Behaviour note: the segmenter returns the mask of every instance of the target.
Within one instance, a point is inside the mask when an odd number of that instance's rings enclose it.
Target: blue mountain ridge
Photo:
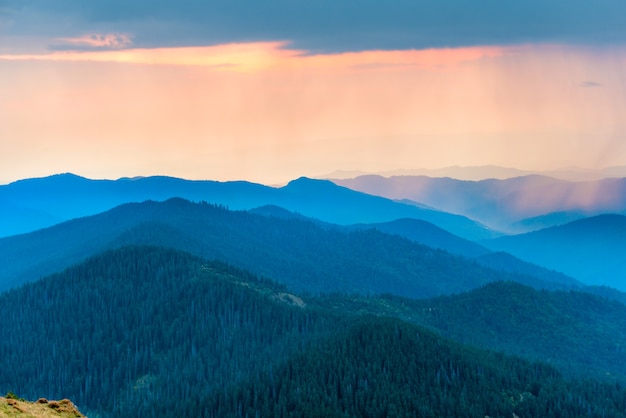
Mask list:
[[[37,210],[40,215],[32,218],[32,223],[22,222],[19,232],[29,232],[45,226],[51,226],[59,220],[67,220],[97,214],[122,204],[149,200],[160,201],[178,197],[193,201],[204,201],[225,206],[235,210],[246,210],[266,205],[276,205],[311,218],[343,225],[361,223],[386,222],[402,218],[422,219],[464,238],[472,240],[492,238],[501,234],[465,217],[404,204],[354,191],[325,180],[314,180],[302,177],[282,187],[276,188],[243,181],[220,182],[214,181],[196,181],[160,176],[133,179],[125,178],[114,180],[92,180],[71,174],[63,174],[43,178],[23,180],[0,187],[0,201],[4,205],[0,211],[7,212],[12,206],[25,210]],[[17,233],[15,223],[0,220],[0,237]]]
[[[502,237],[482,242],[488,248],[498,251],[505,251],[530,262],[560,271],[587,284],[611,286],[623,291],[626,289],[626,216],[614,214],[606,214],[574,221],[567,224],[548,228],[524,234]]]
[[[560,265],[553,265],[542,259],[537,261],[530,255],[531,262],[528,261],[526,253],[520,253],[516,256],[502,250],[494,245],[489,245],[492,249],[474,242],[456,236],[428,222],[415,219],[398,219],[390,222],[378,223],[349,225],[345,228],[357,230],[373,228],[385,233],[401,236],[420,244],[435,248],[441,249],[454,254],[469,258],[480,264],[493,269],[509,273],[528,275],[550,283],[558,283],[576,288],[581,288],[585,286],[581,281],[572,278],[578,277],[576,271],[571,271],[568,275],[561,272]],[[291,212],[279,207],[274,206],[254,209],[250,212],[286,219],[308,219],[299,214]],[[581,231],[577,240],[581,241],[598,240],[598,245],[602,245],[605,235],[611,239],[609,234],[599,233],[593,226]],[[587,291],[622,300],[622,295],[612,296],[610,289],[593,289],[586,287]],[[608,263],[591,257],[581,259],[587,270],[595,270],[594,262]],[[593,286],[615,286],[615,283],[600,281],[587,282]],[[613,239],[616,247],[620,247],[621,240],[619,226]],[[318,225],[327,228],[336,228],[337,225],[322,223],[318,221]],[[608,266],[614,261],[618,263],[621,258],[616,256],[613,260],[609,260]],[[506,241],[514,238],[506,237],[492,242]],[[604,216],[599,219],[612,219],[612,216]],[[544,263],[549,264],[546,268]]]
[[[417,243],[404,237],[385,233],[373,227],[351,227],[323,224],[305,219],[261,216],[247,211],[233,211],[219,206],[173,198],[163,202],[128,203],[97,215],[79,218],[30,233],[0,239],[0,289],[8,289],[61,270],[103,250],[129,245],[153,245],[184,250],[204,258],[221,260],[263,276],[272,278],[295,289],[313,292],[391,293],[419,297],[453,293],[474,288],[486,283],[499,280],[513,280],[540,288],[570,289],[578,287],[578,283],[538,279],[530,275],[490,269],[472,260]]]

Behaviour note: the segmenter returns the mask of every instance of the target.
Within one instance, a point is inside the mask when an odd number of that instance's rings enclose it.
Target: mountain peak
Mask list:
[[[45,181],[61,182],[80,181],[85,181],[90,179],[71,173],[67,172],[68,173],[62,173],[54,174],[49,176],[33,178],[24,179],[16,181],[10,184],[21,184],[38,182]]]
[[[569,232],[574,231],[585,231],[591,233],[597,233],[601,231],[608,233],[617,238],[621,241],[621,231],[626,228],[626,216],[613,213],[607,213],[598,215],[575,220],[565,224],[548,228],[538,231],[533,232],[537,234],[544,233],[551,233],[557,231],[565,231]]]
[[[314,179],[309,177],[303,176],[300,177],[289,182],[288,185],[295,184],[306,184],[325,183],[333,183],[328,180],[322,179]]]
[[[296,189],[301,190],[305,188],[310,189],[310,188],[321,189],[335,188],[339,187],[334,183],[328,180],[322,180],[314,179],[307,177],[303,176],[289,182],[285,187],[291,189]]]

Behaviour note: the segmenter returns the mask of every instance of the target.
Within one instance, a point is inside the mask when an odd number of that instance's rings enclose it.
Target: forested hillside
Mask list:
[[[389,293],[418,298],[465,291],[497,280],[513,280],[541,287],[550,287],[554,284],[528,276],[492,270],[467,259],[415,243],[407,239],[373,230],[342,230],[338,227],[326,228],[308,220],[260,216],[244,211],[230,211],[225,208],[204,203],[196,204],[179,198],[163,202],[148,202],[124,205],[99,215],[75,220],[30,234],[0,239],[0,289],[56,272],[101,251],[126,245],[143,244],[177,248],[208,259],[219,259],[287,285],[294,291],[323,292]]]
[[[557,271],[546,268],[539,265],[533,264],[516,257],[508,253],[500,251],[496,251],[474,258],[474,260],[480,264],[493,269],[526,276],[534,277],[542,282],[547,283],[561,284],[565,288],[587,288],[583,283],[576,280],[571,277]],[[553,290],[559,288],[554,285]],[[543,288],[548,288],[548,286],[543,286]]]
[[[374,228],[385,233],[402,236],[410,240],[427,246],[444,250],[448,252],[469,258],[488,268],[503,272],[532,277],[539,280],[533,284],[529,281],[525,282],[538,287],[556,289],[560,288],[583,287],[582,283],[562,273],[533,264],[501,251],[492,252],[486,248],[476,243],[456,236],[434,225],[424,221],[412,219],[401,219],[386,223],[352,225],[353,229],[369,229]]]
[[[591,375],[598,378],[626,382],[626,365],[622,360],[626,350],[626,305],[584,292],[558,292],[538,291],[516,283],[499,282],[462,294],[419,301],[392,297],[372,300],[377,304],[371,310],[380,314],[393,315],[437,330],[444,335],[458,341],[550,363],[572,376]]]
[[[510,416],[531,417],[625,417],[626,398],[623,386],[594,383],[588,386],[583,382],[565,380],[554,368],[479,350],[472,350],[443,339],[424,329],[396,320],[365,317],[327,340],[312,346],[290,359],[273,372],[236,386],[224,393],[220,392],[202,406],[205,416],[280,416],[284,417],[315,416],[348,417],[352,416],[373,417],[415,416],[432,417],[506,417]]]
[[[626,365],[621,360],[626,348],[626,307],[624,303],[606,299],[615,295],[609,294],[605,297],[578,291],[540,291],[512,282],[496,282],[466,293],[421,300],[417,300],[388,295],[372,297],[352,295],[327,295],[310,301],[326,309],[351,313],[358,315],[369,314],[394,317],[435,330],[445,336],[460,342],[551,364],[571,377],[592,376],[603,380],[626,382]]]
[[[0,295],[0,314],[3,319],[3,337],[0,341],[0,391],[11,391],[27,398],[71,398],[86,415],[138,417],[265,416],[295,416],[325,414],[333,416],[404,416],[418,411],[426,416],[446,416],[462,414],[500,416],[624,416],[626,393],[621,383],[585,382],[567,377],[551,367],[463,346],[442,338],[423,328],[397,319],[372,317],[368,307],[365,317],[345,302],[332,304],[327,297],[298,296],[275,284],[219,262],[209,262],[175,250],[140,246],[105,252],[61,273]],[[355,297],[364,304],[392,307],[394,299]],[[354,298],[336,295],[337,300],[350,301]],[[407,312],[421,308],[406,305]]]
[[[0,295],[0,310],[3,321],[3,337],[0,341],[0,390],[12,391],[26,398],[71,398],[84,412],[107,411],[114,416],[156,416],[142,408],[156,401],[200,399],[245,377],[270,369],[307,344],[342,325],[338,319],[301,309],[298,298],[293,298],[281,288],[258,282],[253,276],[219,263],[206,263],[187,254],[155,248],[133,247],[105,253],[63,273]]]
[[[436,248],[443,249],[451,253],[469,257],[478,257],[489,253],[491,251],[472,241],[467,240],[454,235],[426,221],[404,218],[385,223],[363,224],[357,224],[352,227],[361,229],[374,228],[386,233],[399,235],[421,244]]]

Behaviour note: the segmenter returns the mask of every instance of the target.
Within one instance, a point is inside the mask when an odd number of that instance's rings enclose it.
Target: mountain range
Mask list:
[[[371,176],[361,176],[353,179],[333,180],[337,184],[366,193],[396,200],[413,201],[441,211],[462,215],[475,220],[494,229],[510,233],[519,233],[563,223],[582,218],[607,213],[615,213],[622,214],[626,212],[626,178],[614,178],[591,181],[572,182],[544,176],[532,175],[501,180],[491,179],[476,181],[465,181],[448,178],[434,178],[423,176],[397,176],[393,177]]]
[[[246,182],[202,182],[162,177],[122,179],[116,181],[90,180],[68,174],[13,183],[0,189],[0,194],[5,200],[11,198],[11,205],[0,206],[7,215],[0,222],[6,230],[16,227],[13,221],[16,217],[25,216],[33,227],[42,218],[30,215],[46,213],[45,219],[79,218],[120,202],[141,200],[152,196],[158,200],[173,195],[185,195],[200,201],[208,197],[230,208],[249,209],[251,213],[269,217],[312,222],[327,234],[343,226],[356,231],[373,228],[388,234],[399,235],[412,241],[468,258],[491,269],[538,279],[533,285],[540,287],[581,285],[562,273],[589,285],[611,286],[624,290],[623,281],[626,271],[619,255],[622,247],[619,234],[620,227],[607,225],[612,220],[618,223],[619,217],[611,217],[599,228],[585,228],[573,235],[568,228],[549,233],[556,240],[566,240],[566,245],[552,244],[544,251],[536,251],[546,242],[538,232],[538,245],[532,244],[532,236],[513,236],[489,239],[495,233],[466,218],[428,209],[428,205],[413,206],[335,186],[330,182],[301,178],[279,189]],[[66,240],[65,245],[59,245],[59,233],[50,233],[51,239],[7,237],[0,241],[0,247],[8,249],[1,253],[0,281],[4,288],[49,274],[110,246],[125,233],[127,243],[134,243],[128,229],[136,228],[151,229],[152,243],[158,244],[157,235],[162,236],[164,242],[187,241],[186,245],[171,244],[204,257],[213,252],[219,256],[225,251],[209,249],[202,243],[203,252],[190,248],[189,232],[181,232],[179,226],[166,228],[164,217],[154,221],[160,225],[138,225],[152,220],[141,211],[135,215],[131,212],[107,221],[110,227],[94,226],[94,234],[84,232],[85,225],[73,229],[79,238]],[[492,197],[483,199],[484,213],[500,212],[503,204],[494,197],[507,186],[516,185],[521,190],[527,185],[564,184],[541,176],[504,181],[464,182],[448,179],[438,179],[455,187],[443,189],[469,200],[485,183],[500,182]],[[577,262],[569,263],[570,245],[591,241],[593,245],[579,245]],[[286,279],[271,268],[258,270],[249,263],[243,266],[263,274],[270,273],[281,280]],[[382,188],[399,179],[376,178],[355,180],[372,180]],[[470,240],[451,233],[451,231],[470,232],[474,239]],[[611,185],[620,184],[621,180],[605,180],[603,191]],[[527,250],[511,243],[526,241]],[[188,221],[184,230],[193,231],[193,221]],[[433,218],[439,225],[428,222],[417,217]],[[367,222],[348,225],[349,220],[363,220]],[[32,237],[42,237],[49,233],[38,231]],[[22,254],[38,254],[31,261]],[[561,230],[569,236],[556,239]],[[436,179],[417,179],[429,184]],[[415,177],[403,179],[414,185]],[[91,240],[81,240],[80,236],[91,236]],[[72,230],[68,225],[58,230]],[[210,248],[219,248],[214,242]]]
[[[369,195],[338,186],[329,181],[300,178],[283,187],[277,188],[241,181],[231,182],[193,181],[167,177],[127,178],[116,180],[92,180],[70,174],[63,174],[44,178],[24,180],[0,187],[0,210],[3,216],[0,220],[0,237],[33,231],[66,220],[97,214],[125,203],[149,200],[162,201],[175,197],[223,205],[235,210],[251,209],[267,205],[275,205],[311,218],[338,224],[385,222],[401,218],[409,218],[425,220],[459,236],[470,239],[488,239],[500,234],[468,218],[426,208],[403,204],[376,196]]]
[[[159,177],[94,181],[70,174],[0,186],[0,224],[5,232],[33,230],[0,238],[0,311],[3,334],[0,344],[0,391],[30,398],[71,399],[90,417],[329,416],[569,416],[625,417],[626,405],[626,368],[621,360],[626,346],[626,295],[615,288],[624,290],[626,216],[614,214],[589,215],[611,201],[619,208],[621,184],[617,179],[581,184],[535,176],[478,182],[420,178],[429,194],[441,201],[422,201],[411,195],[394,200],[357,191],[325,181],[301,178],[279,188],[244,182],[208,182]],[[565,224],[505,237],[471,218],[438,210],[440,202],[455,203],[495,224],[529,228],[561,221]],[[601,196],[582,211],[558,201],[573,204],[596,187]],[[520,218],[556,203],[562,210]],[[523,201],[539,191],[548,193],[547,202]],[[498,213],[517,208],[509,218]]]
[[[626,178],[626,166],[620,166],[606,167],[602,169],[585,169],[574,167],[569,167],[553,170],[523,170],[493,165],[484,165],[482,166],[452,166],[435,169],[392,170],[379,172],[371,172],[339,170],[317,177],[323,179],[350,179],[361,176],[374,175],[386,177],[405,176],[447,177],[461,180],[476,181],[491,179],[498,179],[503,180],[518,177],[533,175],[545,176],[568,181],[580,181],[599,180],[609,178]]]
[[[407,202],[415,200],[434,208],[463,215],[495,228],[515,234],[477,242],[493,251],[503,251],[520,259],[568,275],[589,285],[611,286],[626,291],[626,266],[623,255],[625,251],[626,178],[615,178],[581,182],[572,182],[541,176],[527,176],[502,180],[462,181],[449,178],[436,178],[407,176],[386,178],[378,176],[363,176],[352,179],[335,181],[339,184],[365,192]],[[496,263],[489,266],[505,265],[510,269],[517,263],[502,254],[494,261],[494,253],[476,258]]]
[[[391,293],[419,298],[468,290],[495,280],[513,280],[540,288],[579,288],[581,283],[562,275],[546,275],[540,279],[530,274],[530,270],[505,271],[488,267],[489,263],[481,263],[415,242],[402,236],[389,234],[368,225],[358,227],[323,224],[296,216],[291,218],[261,215],[245,211],[235,211],[205,203],[194,203],[178,198],[160,202],[129,203],[100,214],[68,221],[39,231],[0,239],[0,289],[7,289],[61,270],[101,251],[126,245],[148,244],[180,249],[208,259],[218,259],[249,270],[261,276],[270,277],[296,291],[323,292]],[[450,245],[462,242],[460,238],[455,238]]]

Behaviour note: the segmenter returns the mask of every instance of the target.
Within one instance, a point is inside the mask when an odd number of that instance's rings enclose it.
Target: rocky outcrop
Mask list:
[[[70,400],[66,399],[55,401],[41,398],[34,402],[29,402],[10,394],[5,397],[0,397],[0,418],[7,417],[12,417],[29,418],[33,417],[42,418],[54,417],[73,418],[83,418],[85,417],[75,406]]]

